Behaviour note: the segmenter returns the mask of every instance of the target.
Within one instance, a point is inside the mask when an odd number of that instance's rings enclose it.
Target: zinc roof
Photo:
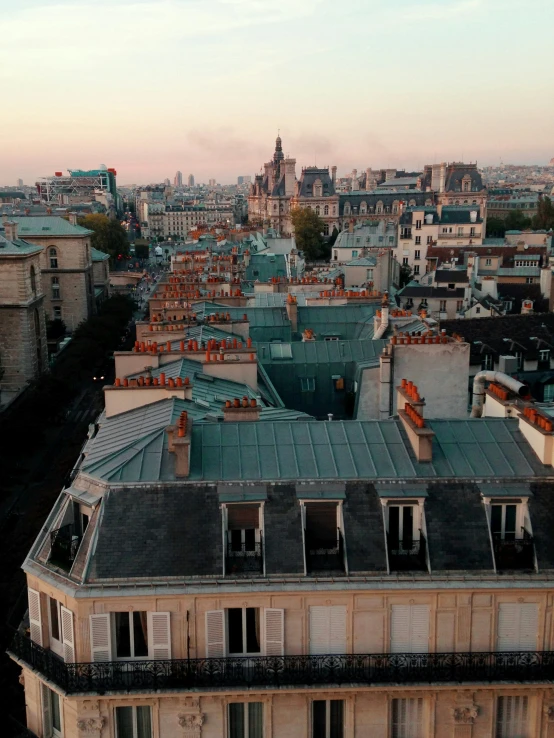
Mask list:
[[[13,241],[7,240],[4,236],[0,234],[0,258],[3,256],[27,256],[42,252],[42,247],[30,243],[18,238]]]
[[[95,262],[99,262],[107,260],[110,258],[109,254],[108,254],[97,249],[93,247],[91,249],[91,253],[92,261]]]
[[[92,231],[77,225],[73,225],[67,220],[58,216],[30,217],[19,217],[15,216],[11,219],[18,224],[18,234],[24,237],[75,236],[83,236],[92,234]]]

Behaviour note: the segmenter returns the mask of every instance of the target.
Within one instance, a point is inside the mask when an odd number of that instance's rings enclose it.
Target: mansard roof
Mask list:
[[[321,180],[323,196],[330,196],[335,194],[335,189],[328,168],[307,167],[303,169],[297,186],[297,196],[302,197],[313,197],[314,191],[314,186],[317,180]]]

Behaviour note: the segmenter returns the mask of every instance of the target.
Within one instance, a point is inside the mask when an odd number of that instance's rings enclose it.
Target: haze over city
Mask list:
[[[0,51],[0,78],[3,94],[2,149],[0,156],[0,185],[34,181],[38,176],[73,167],[116,166],[120,183],[160,181],[178,169],[194,172],[198,181],[234,182],[237,173],[254,174],[268,157],[279,128],[285,149],[301,165],[339,165],[339,174],[364,165],[419,168],[429,161],[463,159],[485,165],[503,162],[545,164],[554,156],[554,113],[551,30],[554,24],[554,5],[551,1],[497,0],[354,0],[347,4],[326,0],[209,0],[96,0],[22,0],[16,4],[1,0],[3,42]]]

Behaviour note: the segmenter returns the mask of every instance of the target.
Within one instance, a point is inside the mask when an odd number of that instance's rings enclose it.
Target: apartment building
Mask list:
[[[531,738],[552,736],[554,662],[551,573],[554,563],[550,522],[553,518],[552,425],[522,394],[520,383],[487,389],[484,418],[427,420],[419,389],[405,379],[397,384],[397,416],[387,421],[262,421],[256,399],[222,401],[224,422],[202,422],[192,418],[187,400],[173,397],[100,418],[70,485],[62,491],[24,564],[28,584],[29,618],[8,650],[22,670],[29,728],[39,737],[154,738],[268,738],[286,735],[295,738],[439,738]],[[518,410],[518,418],[490,417],[501,392]],[[115,392],[150,393],[150,386],[121,386]]]
[[[40,266],[44,296],[44,309],[49,319],[62,319],[70,332],[95,312],[93,266],[91,240],[92,232],[78,225],[76,215],[71,213],[69,221],[57,216],[35,217],[11,217],[16,226],[15,234],[26,241],[41,247]]]

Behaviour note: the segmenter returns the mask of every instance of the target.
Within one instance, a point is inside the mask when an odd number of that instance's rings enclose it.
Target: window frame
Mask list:
[[[314,719],[315,705],[317,703],[324,703],[325,707],[325,735],[321,737],[322,738],[344,738],[345,732],[346,704],[347,704],[345,699],[312,699],[311,702],[310,716],[311,730],[311,738],[320,738],[320,737],[318,733],[316,736],[315,730],[316,728]],[[331,720],[331,703],[339,703],[343,706],[341,707],[342,715],[342,719],[340,727],[337,731],[332,731]]]
[[[231,720],[231,705],[243,705],[243,722],[244,730],[242,738],[250,738],[250,727],[249,722],[250,718],[248,705],[253,704],[261,705],[262,720],[261,721],[262,727],[261,738],[263,738],[265,734],[265,718],[264,701],[257,699],[259,700],[249,700],[242,702],[237,702],[233,700],[227,701],[226,718],[227,722],[226,731],[227,738],[230,738],[236,731],[232,731]]]
[[[40,682],[41,686],[41,707],[42,717],[41,721],[42,725],[44,738],[63,738],[63,701],[59,693],[51,688],[43,682]],[[55,700],[57,703],[57,715],[59,719],[59,728],[54,725],[54,717],[55,711],[53,705]],[[48,700],[48,705],[45,705],[45,700]]]
[[[225,625],[227,632],[227,654],[231,657],[250,657],[262,656],[264,651],[263,644],[263,627],[262,620],[264,616],[264,608],[258,607],[244,607],[225,608]],[[242,652],[236,651],[231,651],[230,640],[229,613],[232,610],[241,611],[242,638],[243,648]],[[253,610],[258,612],[259,633],[255,636],[258,638],[259,647],[258,651],[247,651],[248,637],[248,620],[246,614],[248,610]]]
[[[63,658],[62,624],[62,618],[61,611],[62,603],[54,597],[48,596],[48,630],[50,649],[52,651],[61,658]],[[56,603],[54,606],[56,610],[57,626],[59,638],[54,637],[52,631],[52,603]]]
[[[148,618],[148,611],[114,611],[110,613],[110,626],[112,630],[113,647],[113,660],[117,661],[134,660],[132,661],[146,660],[150,660],[149,645]],[[142,612],[146,617],[146,622],[147,626],[145,642],[147,652],[145,656],[138,656],[134,655],[134,630],[133,617],[135,613],[140,615]],[[129,632],[130,656],[117,656],[118,644],[116,617],[117,614],[129,616]]]
[[[122,708],[132,708],[133,724],[133,738],[154,738],[154,712],[152,704],[122,704],[120,705],[115,705],[113,709],[114,738],[120,738],[119,733],[117,711]],[[138,731],[138,726],[137,709],[139,708],[147,708],[150,712],[150,736],[139,736]]]
[[[58,252],[56,247],[50,247],[48,251],[50,269],[58,269],[59,267],[58,256]]]

